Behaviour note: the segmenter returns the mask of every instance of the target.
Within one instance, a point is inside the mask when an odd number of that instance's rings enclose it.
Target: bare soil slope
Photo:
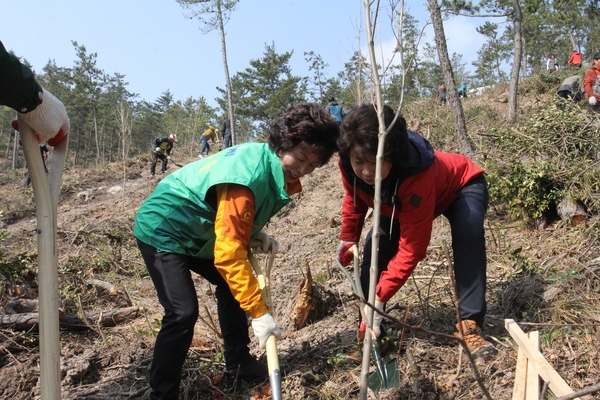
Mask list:
[[[61,332],[61,361],[62,395],[63,399],[111,399],[148,398],[147,374],[155,335],[160,325],[161,309],[132,237],[132,225],[137,207],[154,188],[159,178],[149,178],[147,161],[137,160],[90,170],[65,170],[58,220],[60,290],[66,313],[88,314],[132,306],[140,307],[139,317],[111,328],[97,325]],[[546,323],[552,326],[520,325],[524,330],[541,329],[543,354],[574,390],[596,383],[599,375],[597,311],[590,313],[588,305],[598,302],[598,244],[593,233],[599,220],[591,219],[586,226],[568,227],[558,223],[543,231],[527,230],[520,222],[511,220],[501,207],[491,207],[487,225],[489,255],[488,316],[484,334],[496,345],[498,356],[479,363],[479,372],[493,399],[511,399],[517,353],[514,343],[504,328],[505,317],[522,322]],[[343,193],[335,159],[303,180],[304,192],[272,219],[267,228],[281,243],[282,252],[277,256],[272,274],[274,313],[285,333],[279,344],[280,358],[286,374],[283,379],[284,398],[340,399],[357,398],[361,366],[347,361],[344,356],[356,349],[356,303],[347,280],[338,270],[334,260],[340,224],[339,212]],[[401,382],[399,388],[378,394],[376,398],[422,399],[484,399],[468,363],[463,361],[456,343],[432,334],[400,329],[397,324],[389,323],[394,345],[388,357],[398,357]],[[389,303],[391,316],[434,332],[452,334],[451,321],[455,314],[452,289],[447,269],[445,243],[450,243],[449,227],[442,217],[437,221],[428,254],[409,281]],[[202,308],[193,345],[186,362],[181,391],[182,399],[225,399],[268,398],[268,383],[252,386],[224,378],[220,342],[213,326],[216,322],[215,304],[208,284],[200,279],[196,280]],[[2,303],[19,298],[36,298],[35,273],[35,255],[35,209],[31,190],[20,187],[20,175],[10,170],[0,171],[3,190],[5,228],[12,236],[0,244],[5,262],[22,253],[22,271],[3,281]],[[38,333],[4,329],[0,331],[0,399],[36,399],[40,397]],[[315,294],[321,301],[305,327],[295,331],[290,315],[308,267],[313,278]],[[85,282],[92,278],[116,284],[116,295]],[[262,356],[255,340],[251,343],[257,356]]]

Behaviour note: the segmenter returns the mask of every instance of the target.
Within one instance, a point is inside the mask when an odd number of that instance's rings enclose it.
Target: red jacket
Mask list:
[[[593,94],[599,102],[600,100],[600,93],[593,93],[592,87],[597,75],[600,75],[600,71],[595,68],[590,68],[586,73],[584,77],[583,86],[586,93],[586,99],[589,99]]]
[[[580,52],[576,51],[574,51],[571,55],[568,61],[568,64],[581,64],[582,62],[582,58]]]
[[[398,252],[388,264],[388,270],[381,274],[376,291],[377,297],[386,302],[402,287],[420,260],[424,258],[431,236],[433,220],[444,212],[457,198],[456,192],[473,179],[481,175],[485,172],[463,155],[434,151],[425,139],[413,132],[408,132],[413,151],[418,151],[419,165],[412,169],[402,165],[399,170],[393,171],[382,183],[381,215],[397,219],[400,223],[401,231]],[[354,174],[349,162],[340,159],[339,165],[342,175],[343,185],[346,193],[342,205],[342,217],[341,240],[358,242],[368,208],[373,207],[374,188],[366,184]]]

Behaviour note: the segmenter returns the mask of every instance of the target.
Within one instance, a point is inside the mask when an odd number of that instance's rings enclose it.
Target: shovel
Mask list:
[[[174,159],[170,158],[169,159],[171,162],[172,163],[176,166],[181,167],[183,167],[183,165],[178,163],[172,160]]]
[[[397,359],[392,359],[386,363],[382,359],[376,338],[371,339],[371,353],[376,369],[369,377],[368,382],[369,388],[376,392],[389,389],[398,386],[399,378],[397,367]],[[353,277],[345,268],[336,256],[336,261],[339,268],[349,280],[353,291],[360,299],[364,299],[364,297],[360,281],[358,250],[357,246],[353,245],[350,249],[354,255],[353,270]],[[366,323],[367,319],[362,302],[360,303],[359,308],[362,317],[362,321]]]
[[[281,381],[281,374],[277,346],[277,339],[272,333],[266,341],[266,350],[268,371],[273,400],[282,400]],[[248,258],[257,276],[259,287],[262,289],[263,297],[268,308],[270,309],[272,304],[270,289],[270,274],[274,260],[275,254],[272,250],[269,253],[267,266],[263,272],[253,253],[248,249]],[[255,245],[252,243],[250,247],[258,247],[260,244]]]
[[[67,152],[68,136],[54,147],[53,157],[48,178],[40,154],[39,145],[34,131],[18,116],[18,122],[22,145],[33,188],[36,206],[38,242],[38,254],[39,304],[40,361],[41,398],[45,400],[57,399],[61,398],[60,375],[59,306],[56,235],[57,229],[57,208],[63,169]]]

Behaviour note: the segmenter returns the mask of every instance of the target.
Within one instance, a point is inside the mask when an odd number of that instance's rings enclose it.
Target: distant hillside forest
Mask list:
[[[197,98],[175,100],[168,88],[155,100],[146,100],[128,91],[125,76],[116,72],[111,74],[97,68],[97,60],[102,57],[73,40],[76,59],[73,66],[58,66],[52,59],[44,66],[31,66],[41,84],[63,101],[67,108],[71,123],[69,164],[87,167],[147,153],[153,138],[175,132],[180,139],[179,148],[197,150],[199,137],[209,124],[220,128],[227,111],[226,80],[218,87],[223,97],[216,99],[217,108],[199,93]],[[272,122],[284,108],[294,103],[309,101],[326,105],[328,96],[334,96],[345,109],[372,98],[371,71],[367,56],[357,51],[347,60],[343,71],[331,71],[320,55],[310,52],[298,55],[291,49],[278,53],[274,42],[266,45],[261,58],[248,61],[248,68],[231,75],[232,102],[237,143],[263,140]],[[574,48],[582,52],[584,62],[579,74],[584,73],[592,55],[600,50],[600,10],[597,0],[526,0],[519,3],[522,11],[522,56],[520,80],[544,73],[549,55],[554,53],[561,68],[568,68],[567,61]],[[513,4],[517,0],[479,1],[477,8],[464,1],[441,1],[440,8],[445,19],[458,15],[471,15],[482,22],[477,31],[488,39],[477,52],[477,60],[468,67],[462,60],[463,54],[451,54],[450,59],[456,87],[466,84],[470,90],[494,85],[508,80],[514,52]],[[384,101],[395,108],[434,97],[439,84],[445,81],[433,38],[421,38],[422,27],[427,21],[419,21],[405,12],[401,27],[402,66],[379,66]],[[10,123],[15,117],[15,111],[0,106],[0,157],[11,158],[18,153]],[[309,67],[310,76],[295,76],[289,64],[292,55],[303,56]],[[26,55],[22,55],[23,62],[27,64]]]

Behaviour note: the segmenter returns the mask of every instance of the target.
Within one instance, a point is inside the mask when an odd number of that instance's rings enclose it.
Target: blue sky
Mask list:
[[[72,67],[76,58],[72,40],[84,45],[89,53],[97,52],[97,67],[110,74],[117,72],[124,75],[130,91],[139,94],[139,98],[152,102],[168,89],[177,101],[204,96],[210,105],[217,106],[214,98],[219,96],[216,86],[225,87],[220,38],[217,31],[205,34],[199,30],[200,22],[185,17],[186,11],[174,0],[20,0],[3,2],[0,6],[0,39],[6,48],[26,58],[39,73],[51,58],[59,67]],[[359,28],[364,27],[363,0],[242,0],[226,27],[229,70],[232,75],[249,67],[249,60],[262,58],[266,45],[274,43],[277,53],[294,51],[290,64],[293,74],[303,76],[309,75],[303,52],[314,51],[329,65],[327,72],[331,77],[335,75],[358,47]],[[449,51],[463,54],[463,60],[469,64],[476,59],[476,53],[485,39],[474,30],[481,20],[458,17],[444,22]],[[388,11],[382,12],[381,37],[376,39],[377,54],[385,53],[395,42],[389,28]],[[419,20],[419,27],[427,23],[426,1],[409,1],[409,12]],[[433,31],[428,28],[424,40],[433,44]],[[363,34],[360,42],[363,47],[366,41]]]

